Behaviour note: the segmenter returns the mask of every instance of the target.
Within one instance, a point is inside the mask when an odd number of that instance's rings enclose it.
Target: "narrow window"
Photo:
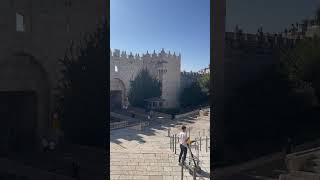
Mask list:
[[[115,66],[115,72],[118,72],[118,68],[119,67]]]
[[[66,28],[67,32],[70,32],[70,25],[71,24],[67,23]]]
[[[16,31],[19,32],[24,32],[25,30],[24,16],[18,13],[16,13]]]

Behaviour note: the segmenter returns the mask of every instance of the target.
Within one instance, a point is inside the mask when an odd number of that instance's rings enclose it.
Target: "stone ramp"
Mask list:
[[[178,133],[181,127],[181,123],[192,126],[196,129],[201,129],[201,137],[202,135],[202,129],[207,129],[210,122],[209,117],[201,118],[191,118],[194,120],[180,121],[175,121],[164,119],[163,123],[156,122],[152,122],[149,127],[142,131],[138,131],[130,128],[116,130],[111,132],[110,136],[111,140],[110,147],[110,167],[111,179],[137,179],[141,180],[145,179],[156,180],[156,179],[171,180],[177,179],[181,180],[181,167],[178,163],[178,157],[180,150],[179,146],[177,146],[176,155],[170,148],[170,140],[168,136],[168,128],[171,128],[173,133]],[[210,151],[201,150],[200,159],[202,161],[201,168],[205,171],[206,177],[199,177],[196,179],[209,179],[210,165]],[[184,180],[193,179],[188,169],[184,169]],[[198,131],[193,131],[191,136],[194,137],[199,134]],[[208,135],[206,130],[204,135]],[[190,124],[191,121],[195,122]]]
[[[181,166],[178,165],[178,157],[169,152],[167,153],[159,153],[161,152],[153,153],[126,153],[125,155],[122,153],[115,153],[115,152],[110,155],[112,155],[110,165],[111,163],[110,176],[111,179],[133,179],[146,180],[159,179],[164,180],[177,179],[181,180]],[[191,180],[192,178],[187,169],[184,169],[184,180]]]

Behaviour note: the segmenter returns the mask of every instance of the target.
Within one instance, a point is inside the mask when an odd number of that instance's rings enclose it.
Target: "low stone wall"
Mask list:
[[[134,121],[138,119],[136,119],[131,117],[116,113],[112,112],[110,112],[110,116],[124,121]]]
[[[195,115],[199,115],[200,111],[201,110],[196,110],[182,114],[179,114],[175,116],[175,119],[180,119]]]
[[[290,172],[301,171],[305,164],[311,159],[315,156],[315,153],[319,153],[320,151],[320,147],[316,148],[315,148],[303,151],[290,154],[286,156],[286,161],[287,167]]]
[[[279,176],[279,180],[318,180],[320,179],[320,175],[315,173],[310,172],[294,171],[287,174],[282,174]]]
[[[120,122],[110,123],[110,130],[118,129],[127,127],[128,125],[128,121],[124,121]]]

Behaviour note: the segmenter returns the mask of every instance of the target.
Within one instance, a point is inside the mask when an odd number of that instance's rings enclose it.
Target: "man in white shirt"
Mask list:
[[[185,161],[187,153],[187,141],[188,139],[186,133],[186,127],[184,126],[182,126],[182,133],[181,131],[179,135],[180,147],[179,163],[180,164],[182,164],[183,165]],[[181,162],[181,157],[182,157],[182,161]],[[182,156],[183,155],[183,158]]]

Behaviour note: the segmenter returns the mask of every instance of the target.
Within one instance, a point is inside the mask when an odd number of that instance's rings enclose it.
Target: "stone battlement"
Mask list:
[[[113,58],[120,58],[123,60],[143,60],[156,59],[163,58],[161,57],[168,59],[177,60],[181,60],[181,54],[177,55],[176,54],[174,51],[172,55],[170,51],[168,51],[168,53],[164,51],[164,49],[161,50],[160,53],[156,53],[155,50],[151,55],[147,50],[147,53],[141,55],[136,53],[134,56],[131,51],[128,55],[126,51],[121,51],[118,49],[114,49],[113,52],[110,48],[110,57]]]
[[[271,34],[267,33],[257,34],[244,33],[238,32],[226,32],[226,37],[225,37],[227,41],[236,40],[244,42],[259,43],[263,42],[266,43],[280,44],[284,45],[289,44],[294,44],[303,38],[300,36],[294,36],[296,37],[291,36],[286,37],[281,34]]]
[[[244,33],[238,32],[237,33],[233,32],[226,32],[225,40],[226,46],[227,48],[236,49],[242,49],[247,51],[258,52],[262,51],[266,53],[271,52],[272,52],[277,49],[290,49],[294,47],[301,39],[299,36],[297,38],[289,37],[285,37],[280,34],[274,34],[272,35],[267,33],[253,34]]]

